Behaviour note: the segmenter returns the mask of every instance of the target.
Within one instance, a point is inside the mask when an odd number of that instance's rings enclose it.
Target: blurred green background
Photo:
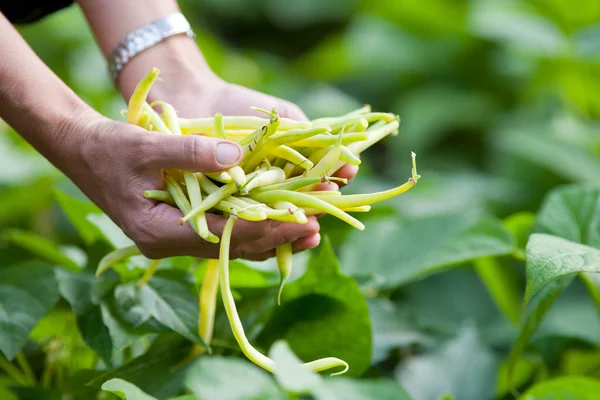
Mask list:
[[[598,184],[600,177],[600,2],[596,0],[463,1],[450,0],[181,0],[180,5],[195,29],[200,47],[213,70],[224,79],[295,102],[312,118],[343,114],[368,103],[377,111],[393,112],[401,116],[400,136],[388,138],[367,152],[359,175],[348,192],[381,190],[404,182],[410,173],[410,151],[416,152],[422,181],[410,192],[375,208],[365,219],[367,230],[356,233],[327,217],[322,224],[340,258],[342,271],[355,277],[368,301],[373,335],[373,359],[364,376],[396,379],[415,400],[438,399],[443,392],[452,393],[457,400],[513,399],[501,377],[508,353],[517,334],[524,283],[523,247],[533,216],[550,190],[566,183]],[[59,244],[82,246],[79,237],[54,199],[53,187],[76,193],[70,184],[6,126],[0,126],[0,227],[28,229]],[[519,362],[517,384],[523,389],[538,381],[561,375],[600,376],[600,316],[582,284],[576,283],[561,298],[538,332],[528,356]],[[107,78],[105,63],[78,8],[73,6],[35,24],[18,28],[39,56],[88,103],[107,116],[117,119],[124,103]],[[0,250],[0,267],[30,258],[28,250],[6,242]],[[480,272],[491,262],[502,272],[504,285]],[[442,248],[453,252],[451,258],[438,254]]]

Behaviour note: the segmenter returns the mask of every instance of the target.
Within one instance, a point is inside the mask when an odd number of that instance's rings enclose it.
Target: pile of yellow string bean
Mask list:
[[[266,118],[246,116],[223,116],[217,113],[214,117],[189,119],[179,118],[171,105],[160,100],[148,105],[147,96],[159,73],[155,67],[138,84],[129,102],[126,114],[128,122],[152,131],[177,135],[201,134],[236,141],[242,146],[244,153],[243,161],[237,166],[218,173],[203,173],[169,169],[164,171],[166,190],[150,190],[143,193],[146,197],[162,201],[179,208],[183,215],[181,219],[172,223],[189,224],[200,237],[212,243],[220,243],[219,260],[209,260],[200,295],[200,313],[199,334],[208,346],[211,342],[219,281],[225,309],[235,337],[245,355],[256,364],[271,372],[276,368],[274,362],[254,348],[247,339],[235,305],[229,282],[229,254],[232,229],[237,217],[256,222],[267,219],[304,224],[310,214],[331,214],[360,230],[364,230],[364,225],[348,213],[355,212],[369,212],[371,204],[402,194],[415,185],[420,176],[416,172],[415,153],[412,153],[412,174],[406,183],[390,190],[368,194],[343,195],[338,191],[322,191],[314,190],[319,183],[331,181],[347,181],[333,176],[345,163],[360,165],[357,155],[387,136],[398,134],[399,117],[390,113],[372,112],[368,105],[340,117],[300,121],[280,117],[275,109],[271,111],[256,109],[266,114]],[[279,304],[282,289],[292,269],[292,244],[280,245],[276,250],[276,257],[281,276],[277,299]],[[344,369],[332,375],[343,374],[350,367],[343,360],[329,357],[304,364],[313,372],[339,367]],[[97,271],[97,276],[118,261],[139,253],[135,248],[124,248],[109,254],[101,261]],[[223,214],[229,217],[220,239],[210,231],[205,216],[206,212]],[[153,260],[139,285],[150,279],[160,260]],[[161,115],[153,108],[158,105],[163,110]]]

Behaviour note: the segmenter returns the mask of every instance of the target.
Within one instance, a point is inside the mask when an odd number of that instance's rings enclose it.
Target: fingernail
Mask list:
[[[240,151],[239,146],[228,142],[222,142],[217,144],[216,149],[216,160],[219,164],[224,165],[230,165],[235,163],[239,158],[241,154]]]

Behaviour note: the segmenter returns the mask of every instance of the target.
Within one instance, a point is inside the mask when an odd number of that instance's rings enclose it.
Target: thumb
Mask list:
[[[177,135],[153,134],[149,148],[145,155],[150,166],[157,169],[166,168],[181,169],[196,172],[217,172],[239,164],[242,160],[243,152],[239,144],[232,141],[197,135],[189,135],[181,136]]]

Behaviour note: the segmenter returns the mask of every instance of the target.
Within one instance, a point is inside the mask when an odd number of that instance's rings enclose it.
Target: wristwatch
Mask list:
[[[196,37],[184,15],[178,12],[168,15],[153,22],[130,33],[117,45],[108,58],[108,66],[109,72],[115,85],[117,84],[120,73],[128,62],[137,54],[151,47],[169,37],[180,34],[185,34],[195,41]]]

